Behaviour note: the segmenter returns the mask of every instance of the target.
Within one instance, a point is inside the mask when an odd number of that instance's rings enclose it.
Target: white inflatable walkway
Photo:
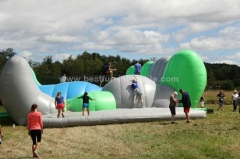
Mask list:
[[[82,116],[81,112],[78,113],[74,112],[66,112],[65,114],[65,118],[57,118],[57,114],[55,114],[43,115],[43,119],[44,127],[63,127],[84,126],[96,125],[107,124],[123,123],[140,122],[146,122],[162,120],[170,120],[171,116],[169,108],[134,108],[132,109],[124,109],[108,110],[104,110],[100,111],[90,112],[90,116]],[[206,111],[194,109],[190,109],[190,115],[191,119],[196,118],[202,118],[206,117]],[[185,119],[185,115],[182,107],[177,107],[176,110],[176,119]]]

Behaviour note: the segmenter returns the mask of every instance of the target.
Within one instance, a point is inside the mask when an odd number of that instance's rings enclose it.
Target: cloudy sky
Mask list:
[[[97,52],[103,55],[119,55],[131,59],[145,59],[154,57],[159,58],[172,55],[180,50],[189,49],[193,50],[198,53],[204,62],[215,63],[224,63],[240,65],[240,0],[0,0],[0,50],[12,48],[20,55],[26,58],[36,61],[40,61],[47,56],[52,56],[54,61],[68,58],[71,55],[75,57],[85,51],[90,53]]]

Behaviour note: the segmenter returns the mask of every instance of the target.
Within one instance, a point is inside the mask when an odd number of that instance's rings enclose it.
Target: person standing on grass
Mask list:
[[[89,97],[87,92],[85,92],[83,96],[79,97],[78,99],[82,98],[83,99],[82,112],[82,116],[84,116],[84,113],[87,109],[88,117],[90,114],[90,110],[89,105],[90,107],[89,103],[89,99],[92,100],[97,100],[94,98]]]
[[[219,106],[217,110],[217,112],[220,108],[223,112],[224,109],[223,108],[224,103],[223,105],[225,96],[223,91],[222,89],[216,97],[220,98],[219,99]]]
[[[43,127],[42,116],[41,112],[38,112],[37,109],[37,104],[33,104],[31,107],[31,111],[28,115],[28,133],[31,137],[32,141],[32,149],[33,157],[38,157],[38,155],[37,151],[40,145],[43,131]]]
[[[176,104],[178,101],[176,98],[176,97],[178,94],[179,93],[175,92],[170,96],[170,100],[169,107],[172,117],[171,115],[171,124],[174,124],[175,122],[176,108]]]
[[[200,107],[203,108],[204,108],[204,101],[205,99],[202,95],[200,98]]]
[[[234,90],[233,94],[232,95],[233,111],[234,113],[237,109],[238,101],[239,96],[237,92],[237,90]]]
[[[180,102],[178,103],[182,103],[184,108],[184,112],[186,117],[186,121],[187,119],[186,123],[190,123],[190,117],[189,113],[191,105],[190,97],[188,93],[189,92],[186,92],[182,89],[179,90],[179,91],[182,95],[182,99],[178,101]]]
[[[61,113],[62,113],[62,117],[64,118],[64,114],[65,102],[63,96],[61,96],[61,92],[58,92],[55,98],[55,103],[54,101],[55,105],[55,106],[58,111],[57,118],[59,118]]]
[[[2,138],[4,137],[4,133],[3,135],[1,124],[0,125],[0,144],[2,144]]]

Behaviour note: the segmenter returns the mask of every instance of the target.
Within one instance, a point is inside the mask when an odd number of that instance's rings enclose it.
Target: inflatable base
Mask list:
[[[82,116],[81,112],[78,113],[74,112],[66,112],[65,114],[65,118],[57,118],[57,114],[55,114],[43,115],[43,121],[44,127],[63,127],[84,126],[98,125],[109,124],[121,123],[142,122],[147,122],[160,120],[164,119],[169,120],[171,119],[171,114],[169,108],[134,108],[132,109],[124,109],[108,110],[104,110],[100,111],[90,112],[90,116]],[[194,118],[205,118],[206,116],[206,111],[194,109],[190,109],[190,115],[191,119]],[[178,119],[185,119],[185,115],[182,107],[177,107],[176,110],[176,114],[175,118]]]

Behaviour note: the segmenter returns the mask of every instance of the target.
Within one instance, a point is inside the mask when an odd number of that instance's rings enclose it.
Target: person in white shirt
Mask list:
[[[61,79],[62,84],[64,82],[66,82],[66,74],[64,74]]]
[[[202,95],[200,98],[200,104],[201,108],[204,108],[204,101],[205,99]]]
[[[233,110],[233,112],[235,112],[237,108],[238,103],[238,99],[239,95],[238,96],[237,90],[234,90],[234,94],[233,92],[232,96]]]

